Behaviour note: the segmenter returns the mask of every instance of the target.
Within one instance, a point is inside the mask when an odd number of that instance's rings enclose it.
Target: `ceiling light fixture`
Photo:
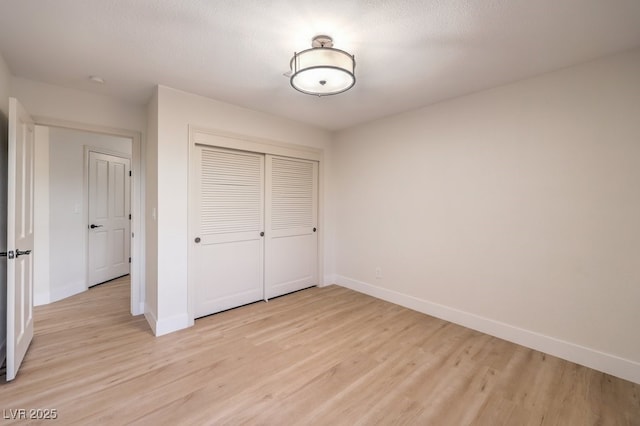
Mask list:
[[[331,37],[324,35],[320,35],[312,38],[312,48],[294,54],[290,62],[291,73],[290,82],[292,87],[303,93],[319,96],[324,96],[338,94],[348,90],[355,85],[355,60],[354,56],[344,51],[333,48],[333,41]]]
[[[90,75],[92,76],[89,76],[89,80],[90,80],[96,83],[100,84],[104,84],[105,82],[103,78],[99,76],[94,75]]]

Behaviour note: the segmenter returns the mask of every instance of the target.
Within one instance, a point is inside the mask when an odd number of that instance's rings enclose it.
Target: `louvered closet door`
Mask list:
[[[266,299],[302,289],[318,284],[317,234],[318,162],[278,157],[266,155],[266,207],[265,264],[265,291]]]
[[[197,237],[201,241],[195,242],[196,270],[195,299],[195,318],[264,299],[263,239],[260,234],[264,228],[264,155],[197,146],[195,150],[195,163],[198,168],[196,179]]]

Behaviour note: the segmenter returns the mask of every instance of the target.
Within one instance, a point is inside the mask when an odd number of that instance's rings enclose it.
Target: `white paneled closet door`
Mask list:
[[[265,297],[270,298],[313,286],[318,284],[318,245],[317,234],[318,186],[318,162],[266,155],[266,225],[265,248]]]
[[[196,145],[194,153],[197,170],[194,183],[196,232],[194,256],[196,256],[194,313],[196,318],[264,299],[264,240],[262,234],[264,230],[264,155]]]

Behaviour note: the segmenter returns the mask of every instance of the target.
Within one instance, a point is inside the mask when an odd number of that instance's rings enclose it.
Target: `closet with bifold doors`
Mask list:
[[[190,233],[193,237],[189,253],[190,271],[189,287],[194,319],[261,300],[266,300],[318,284],[318,192],[319,164],[317,160],[238,149],[229,149],[229,145],[250,148],[261,148],[260,144],[240,141],[227,137],[197,133],[191,149],[190,214]],[[287,154],[291,150],[281,149]],[[211,144],[219,143],[222,147]]]

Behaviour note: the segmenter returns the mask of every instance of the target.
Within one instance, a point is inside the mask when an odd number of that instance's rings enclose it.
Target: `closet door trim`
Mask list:
[[[265,139],[251,137],[215,130],[205,129],[198,127],[190,126],[190,134],[191,144],[198,144],[251,152],[303,159],[321,161],[323,154],[322,150],[301,145],[297,145]]]
[[[188,308],[189,322],[191,326],[195,324],[195,294],[196,258],[194,254],[196,233],[195,226],[197,222],[194,192],[195,175],[197,168],[195,155],[196,145],[230,149],[249,152],[318,161],[318,254],[317,258],[318,266],[318,285],[322,286],[324,282],[324,231],[324,183],[324,151],[321,149],[238,134],[189,125],[189,168],[188,197],[189,221],[188,225],[189,237],[187,242],[188,268],[189,273],[187,285],[188,291]]]

